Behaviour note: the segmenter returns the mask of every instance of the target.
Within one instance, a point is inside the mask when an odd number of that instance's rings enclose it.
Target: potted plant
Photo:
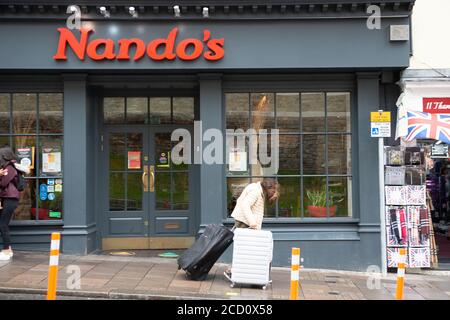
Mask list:
[[[307,196],[310,202],[307,208],[309,213],[311,217],[318,217],[320,218],[327,217],[327,208],[326,189],[320,190],[306,190]],[[330,217],[334,217],[337,207],[333,202],[333,196],[329,191],[329,198],[328,200]]]

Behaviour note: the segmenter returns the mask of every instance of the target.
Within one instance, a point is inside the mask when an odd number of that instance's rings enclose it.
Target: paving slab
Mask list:
[[[122,257],[121,256],[97,255],[78,256],[62,255],[57,282],[58,294],[85,297],[99,297],[113,299],[217,299],[252,300],[289,299],[290,291],[290,268],[272,268],[271,275],[273,283],[264,290],[257,286],[248,286],[242,285],[231,288],[230,283],[222,273],[229,265],[216,263],[204,281],[192,281],[187,279],[184,271],[179,270],[175,260],[151,257]],[[299,299],[324,300],[395,300],[396,274],[391,274],[379,278],[379,289],[371,290],[373,283],[368,274],[335,270],[300,269]],[[18,252],[10,262],[0,262],[0,292],[32,293],[45,292],[47,286],[48,260],[48,253],[38,253]],[[404,300],[441,299],[450,300],[450,276],[422,274],[405,274]],[[81,288],[73,290],[68,288],[73,285],[73,272],[67,272],[69,265],[78,266],[81,273]]]

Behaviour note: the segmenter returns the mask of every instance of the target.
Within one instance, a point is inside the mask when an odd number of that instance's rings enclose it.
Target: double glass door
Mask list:
[[[186,164],[175,165],[171,160],[171,150],[178,142],[171,141],[171,132],[181,126],[146,126],[113,126],[106,128],[103,137],[104,170],[105,174],[102,180],[106,187],[103,193],[107,195],[104,202],[104,215],[102,232],[103,248],[132,248],[136,249],[182,247],[186,247],[189,243],[183,244],[183,237],[189,237],[193,235],[194,224],[192,195],[193,173],[190,165]]]

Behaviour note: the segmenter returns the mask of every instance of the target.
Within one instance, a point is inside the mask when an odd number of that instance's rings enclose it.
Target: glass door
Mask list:
[[[193,177],[192,166],[187,164],[176,165],[171,160],[171,150],[177,142],[171,141],[171,134],[175,127],[169,126],[145,126],[131,127],[114,126],[105,130],[104,141],[106,159],[104,165],[106,187],[104,193],[107,199],[104,201],[106,208],[103,221],[103,249],[115,248],[130,249],[137,249],[187,247],[191,242],[186,242],[188,237],[192,237],[194,230],[194,217],[192,189]]]
[[[151,157],[150,158],[151,163],[149,168],[151,181],[150,185],[154,188],[154,192],[150,192],[150,221],[152,222],[151,235],[156,236],[164,236],[168,235],[172,236],[189,235],[192,233],[193,215],[193,210],[191,190],[192,178],[191,166],[187,164],[176,165],[172,161],[171,151],[177,142],[171,141],[171,137],[172,129],[164,128],[152,128],[149,135],[151,143],[150,150]]]
[[[149,237],[149,203],[150,195],[148,191],[150,187],[149,173],[147,169],[148,157],[149,150],[148,145],[148,131],[143,127],[129,129],[121,127],[114,127],[107,130],[104,137],[104,151],[107,156],[106,163],[104,163],[106,174],[104,178],[107,186],[103,193],[107,195],[106,208],[103,231],[103,237]],[[145,247],[145,240],[139,245],[135,242],[135,247]]]

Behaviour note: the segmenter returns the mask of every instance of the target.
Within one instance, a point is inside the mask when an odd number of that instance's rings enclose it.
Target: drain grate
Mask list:
[[[337,291],[331,291],[327,293],[330,295],[339,295],[341,294]]]

